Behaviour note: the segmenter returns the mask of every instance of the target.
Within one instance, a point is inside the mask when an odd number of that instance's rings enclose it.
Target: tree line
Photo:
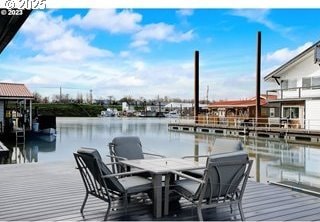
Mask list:
[[[147,104],[153,104],[155,105],[161,103],[168,103],[172,102],[183,103],[193,103],[193,99],[171,98],[167,96],[162,97],[158,96],[153,99],[147,99],[143,97],[135,98],[131,96],[125,96],[120,99],[117,99],[113,96],[106,96],[105,98],[101,97],[97,99],[93,99],[90,93],[83,95],[82,93],[78,93],[75,97],[68,94],[53,94],[50,99],[48,96],[43,96],[37,92],[33,92],[34,99],[34,103],[63,103],[67,104],[71,103],[84,104],[89,104],[112,105],[120,105],[124,102],[127,102],[129,104],[136,104],[140,105]],[[211,101],[205,100],[200,100],[200,103],[205,104]]]

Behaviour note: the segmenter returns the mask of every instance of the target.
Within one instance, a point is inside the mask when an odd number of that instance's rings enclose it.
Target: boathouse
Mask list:
[[[30,130],[32,126],[32,105],[33,95],[24,84],[10,83],[0,83],[0,133],[9,133],[18,128],[25,128],[26,130]]]
[[[256,97],[252,97],[252,98],[237,100],[222,100],[214,102],[208,105],[209,112],[214,115],[220,117],[238,117],[251,118],[255,118]],[[273,113],[270,114],[269,107],[267,107],[267,99],[266,95],[261,95],[260,98],[260,104],[262,107],[262,113],[261,117],[268,117],[273,115]],[[276,95],[269,95],[270,99],[276,99]]]
[[[265,81],[274,83],[274,89],[267,90],[267,95],[277,95],[276,99],[272,98],[268,99],[268,103],[279,109],[278,117],[283,118],[288,118],[294,128],[298,128],[310,130],[320,130],[320,114],[319,110],[320,106],[320,68],[319,64],[320,60],[320,41],[319,41],[264,77]]]

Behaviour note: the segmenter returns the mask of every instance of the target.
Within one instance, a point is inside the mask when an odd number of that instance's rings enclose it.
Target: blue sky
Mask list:
[[[31,90],[47,96],[58,94],[60,85],[64,92],[74,96],[78,93],[87,94],[91,88],[95,99],[113,96],[118,99],[126,96],[151,99],[159,97],[180,98],[186,99],[193,98],[194,50],[200,50],[200,98],[205,99],[207,86],[209,86],[209,100],[247,98],[255,95],[256,31],[262,31],[262,70],[263,76],[316,42],[320,40],[320,14],[318,9],[216,9],[145,9],[123,10],[101,9],[78,10],[64,9],[62,10],[34,11],[14,39],[0,56],[0,82],[24,82]],[[262,82],[262,91],[271,86]]]

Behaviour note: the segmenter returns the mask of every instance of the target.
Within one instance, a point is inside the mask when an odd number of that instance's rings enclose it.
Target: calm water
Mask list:
[[[57,118],[57,134],[56,138],[44,137],[26,141],[25,148],[13,148],[11,154],[9,162],[14,163],[39,162],[64,161],[73,161],[73,157],[72,153],[80,147],[93,147],[98,149],[102,155],[108,154],[108,148],[107,144],[111,141],[113,137],[119,136],[130,135],[139,136],[142,142],[144,151],[156,153],[165,155],[169,157],[179,157],[196,154],[210,154],[214,141],[216,137],[211,135],[197,135],[186,133],[171,132],[167,130],[168,119],[128,118]],[[254,162],[251,174],[257,181],[264,182],[270,181],[279,182],[285,180],[301,183],[311,186],[320,187],[320,148],[307,145],[289,144],[284,141],[278,141],[250,139],[241,138],[246,148]],[[13,146],[7,143],[8,147],[13,147]]]

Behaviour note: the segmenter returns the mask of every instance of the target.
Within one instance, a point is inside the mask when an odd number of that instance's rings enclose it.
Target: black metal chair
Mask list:
[[[127,209],[128,201],[128,197],[133,194],[144,192],[152,191],[152,181],[142,177],[136,176],[131,175],[142,171],[114,174],[110,171],[106,164],[103,163],[101,157],[99,153],[96,149],[90,148],[80,148],[74,156],[86,190],[86,194],[82,205],[80,211],[83,215],[83,211],[88,198],[89,194],[98,198],[108,203],[108,208],[104,220],[106,220],[110,211],[112,201],[122,199],[124,200],[124,205],[126,211]],[[119,175],[122,178],[118,178]]]
[[[244,150],[242,142],[240,140],[236,139],[216,138],[213,145],[213,150],[211,154],[211,155],[191,156],[186,156],[182,157],[183,159],[188,158],[192,158],[196,159],[203,158],[207,158],[212,157],[216,155],[226,153],[230,153]],[[191,170],[183,172],[194,177],[199,177],[199,178],[203,177],[204,173],[204,169],[199,169],[197,170]]]
[[[141,141],[140,141],[139,137],[133,136],[124,136],[122,137],[115,137],[109,145],[109,149],[110,155],[106,155],[110,157],[111,162],[117,162],[123,160],[125,160],[144,159],[146,155],[158,158],[163,158],[166,156],[161,155],[143,152],[142,147]],[[117,165],[117,167],[112,168],[114,173],[116,172],[120,173],[125,171],[126,170],[121,167],[121,165]]]
[[[202,179],[195,178],[180,172],[174,172],[182,178],[187,178],[176,181],[173,191],[178,193],[183,197],[190,201],[197,206],[197,211],[199,220],[203,221],[202,210],[204,208],[213,208],[222,205],[230,205],[231,210],[232,212],[232,205],[237,204],[239,208],[241,219],[245,220],[242,208],[242,199],[253,161],[248,159],[248,154],[243,151],[220,154],[214,156],[210,156],[207,160],[206,168]]]

